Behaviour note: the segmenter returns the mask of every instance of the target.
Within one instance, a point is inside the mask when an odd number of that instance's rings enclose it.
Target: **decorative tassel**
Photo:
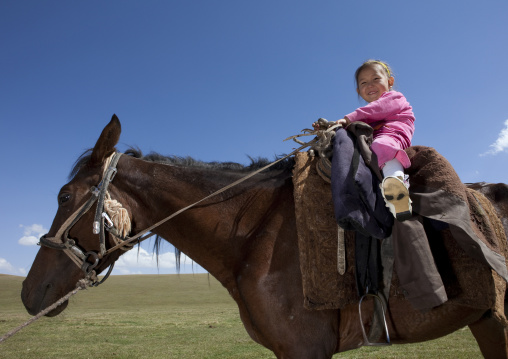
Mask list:
[[[110,217],[115,227],[120,235],[124,238],[130,233],[131,229],[131,223],[128,211],[116,200],[111,199],[108,193],[107,198],[104,202],[104,206],[107,213]]]

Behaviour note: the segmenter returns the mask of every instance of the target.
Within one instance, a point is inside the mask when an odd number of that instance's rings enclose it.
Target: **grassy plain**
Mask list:
[[[0,359],[46,358],[99,358],[103,359],[116,358],[175,358],[182,359],[275,358],[273,353],[251,340],[241,323],[236,305],[227,292],[214,278],[205,274],[188,275],[159,275],[113,276],[100,287],[78,292],[70,301],[68,308],[59,316],[52,318],[41,318],[0,345]],[[442,359],[471,358],[482,358],[475,341],[467,328],[440,339],[423,343],[376,348],[364,348],[335,355],[334,358],[438,358]],[[20,300],[22,277],[0,275],[0,337],[30,318]]]

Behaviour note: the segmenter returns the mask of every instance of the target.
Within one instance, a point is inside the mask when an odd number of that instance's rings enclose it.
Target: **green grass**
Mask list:
[[[205,274],[190,275],[161,275],[113,276],[100,287],[78,292],[70,301],[68,308],[59,316],[52,318],[41,318],[0,345],[0,358],[105,358],[201,358],[274,358],[273,353],[252,341],[241,323],[236,305],[227,292],[214,278]],[[364,348],[335,355],[334,358],[430,358],[450,359],[482,357],[473,337],[467,328],[443,338],[424,343],[377,348]],[[20,299],[22,277],[0,275],[0,337],[32,317],[26,313]]]

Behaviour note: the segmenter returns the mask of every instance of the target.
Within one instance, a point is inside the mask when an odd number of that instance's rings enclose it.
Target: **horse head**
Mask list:
[[[119,139],[121,128],[118,118],[114,115],[109,123],[102,132],[89,157],[82,164],[69,183],[62,187],[58,195],[58,210],[48,233],[42,237],[40,243],[41,247],[23,284],[21,298],[28,312],[33,315],[52,304],[69,292],[74,289],[79,280],[88,277],[94,276],[104,270],[119,257],[118,251],[104,255],[104,247],[111,247],[115,245],[111,234],[93,230],[93,224],[96,219],[96,210],[101,200],[95,200],[94,197],[100,197],[99,187],[104,185],[105,173],[104,169],[106,160],[116,153],[115,146]],[[64,310],[67,305],[67,301],[46,315],[55,316]],[[101,235],[105,240],[101,249]]]

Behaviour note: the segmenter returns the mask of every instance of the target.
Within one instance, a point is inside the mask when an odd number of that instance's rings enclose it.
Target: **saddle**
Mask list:
[[[407,170],[411,183],[410,194],[414,204],[415,219],[426,237],[429,249],[444,288],[445,300],[481,309],[492,309],[501,315],[507,276],[505,259],[507,252],[504,230],[490,202],[481,194],[466,188],[460,181],[450,164],[436,151],[430,147],[416,146],[406,150],[413,165]],[[310,157],[307,152],[296,154],[293,178],[299,249],[305,304],[308,309],[339,309],[359,301],[360,295],[357,290],[355,270],[355,230],[346,230],[344,234],[345,247],[341,253],[337,253],[339,233],[334,208],[330,184],[323,181],[316,169],[318,158]],[[420,298],[411,296],[411,283],[401,283],[399,277],[405,273],[404,260],[396,259],[391,283],[386,284],[390,289],[390,297],[397,296],[409,300],[417,309],[425,307],[426,302]],[[384,239],[378,239],[382,251],[400,248],[400,243],[396,244]],[[338,273],[338,255],[345,257],[346,267],[342,275]]]

